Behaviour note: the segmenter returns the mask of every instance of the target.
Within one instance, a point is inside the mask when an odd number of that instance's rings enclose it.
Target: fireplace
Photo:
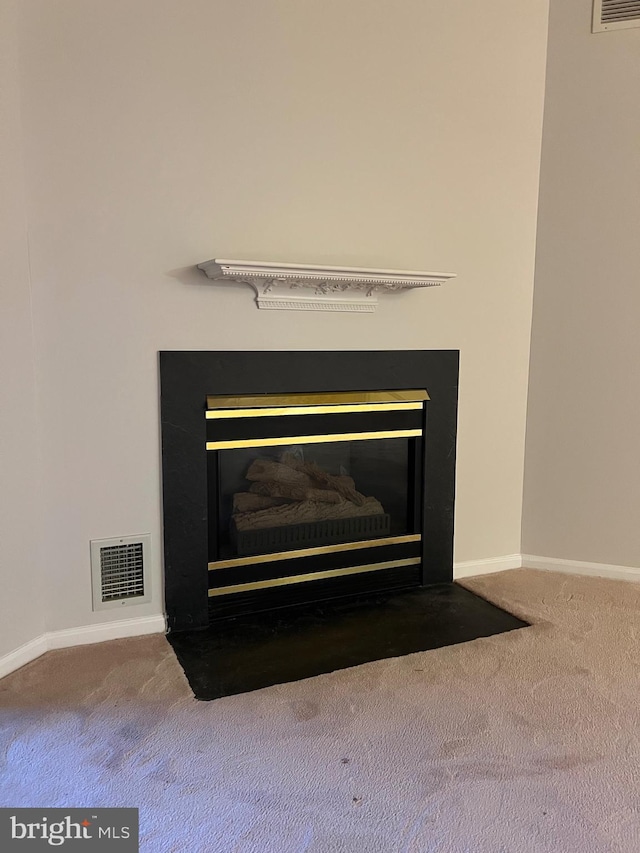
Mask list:
[[[171,632],[206,627],[211,621],[307,602],[452,581],[453,513],[458,372],[457,351],[380,351],[376,352],[166,352],[160,353],[166,609]]]

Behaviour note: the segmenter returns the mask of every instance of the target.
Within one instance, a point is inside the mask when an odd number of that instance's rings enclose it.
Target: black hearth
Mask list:
[[[374,352],[168,352],[160,353],[166,607],[170,632],[206,627],[211,621],[291,605],[451,582],[452,574],[458,351],[380,351]]]
[[[525,623],[453,582],[414,589],[339,598],[214,621],[207,630],[176,632],[169,635],[169,639],[197,699],[209,700],[315,676],[374,661],[442,647],[525,627]]]

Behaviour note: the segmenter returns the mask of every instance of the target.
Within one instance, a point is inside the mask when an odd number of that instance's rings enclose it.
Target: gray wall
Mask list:
[[[527,430],[523,524],[523,550],[526,554],[640,567],[640,273],[640,28],[590,35],[591,0],[552,0],[549,36]]]
[[[17,40],[17,3],[12,0],[0,0],[0,178],[0,657],[42,634],[44,626],[38,553],[40,528],[38,474],[38,450],[36,436],[35,382],[26,216],[24,191]]]
[[[157,351],[163,349],[461,349],[461,394],[455,560],[462,562],[514,554],[520,547],[526,400],[546,47],[547,0],[427,3],[422,0],[110,0],[32,0],[22,5],[22,98],[38,397],[48,418],[41,428],[43,517],[49,628],[64,629],[121,618],[118,611],[91,612],[89,539],[150,532],[153,537],[153,602],[136,608],[135,616],[151,616],[162,611]],[[373,316],[257,311],[248,288],[212,285],[193,266],[215,256],[451,271],[459,277],[447,286],[387,298]]]

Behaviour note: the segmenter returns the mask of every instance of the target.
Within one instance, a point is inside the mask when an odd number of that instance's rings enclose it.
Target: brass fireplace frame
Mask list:
[[[424,437],[424,408],[430,397],[425,389],[301,394],[221,396],[208,394],[205,415],[207,426],[207,452],[252,448],[362,441],[379,439],[420,438]],[[329,416],[397,413],[422,412],[420,426],[408,429],[385,429],[270,436],[255,436],[251,438],[214,437],[218,422],[227,437],[230,422],[249,418],[276,419],[292,416]],[[422,554],[405,555],[395,558],[321,570],[228,584],[209,586],[208,595],[212,598],[278,587],[393,569],[421,566]],[[248,556],[209,561],[208,568],[210,572],[330,554],[336,554],[377,548],[415,544],[421,547],[422,533],[399,535]]]

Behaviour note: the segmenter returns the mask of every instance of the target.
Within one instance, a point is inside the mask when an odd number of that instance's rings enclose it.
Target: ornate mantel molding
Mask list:
[[[250,285],[256,293],[256,302],[259,309],[373,312],[377,306],[377,294],[381,292],[397,292],[409,289],[438,286],[454,277],[455,273],[433,273],[414,271],[345,267],[214,259],[197,265],[212,281],[225,281]]]

